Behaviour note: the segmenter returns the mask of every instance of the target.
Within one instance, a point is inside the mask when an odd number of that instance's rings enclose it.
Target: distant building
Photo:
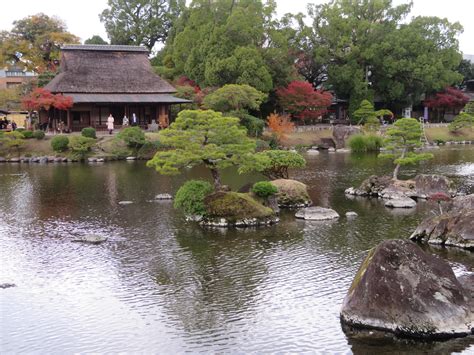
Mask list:
[[[13,67],[8,67],[0,70],[0,90],[12,88],[20,85],[36,77],[33,72],[29,72],[15,66],[11,66]]]
[[[54,128],[61,119],[64,123],[67,129],[71,131],[78,131],[85,127],[93,127],[99,130],[105,130],[109,114],[113,115],[117,127],[121,126],[125,114],[130,120],[135,113],[140,127],[147,128],[153,121],[165,126],[169,123],[170,105],[191,102],[172,95],[177,91],[174,87],[154,73],[148,58],[149,51],[145,48],[137,46],[109,45],[67,45],[61,48],[61,61],[59,74],[45,86],[47,90],[72,97],[74,105],[70,110],[62,111],[43,112],[40,116],[41,123],[47,123]]]

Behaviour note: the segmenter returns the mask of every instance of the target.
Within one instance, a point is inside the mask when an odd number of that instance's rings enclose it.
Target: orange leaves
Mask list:
[[[267,124],[271,132],[277,136],[279,140],[286,138],[286,134],[291,133],[294,129],[294,124],[287,115],[280,115],[272,113],[267,119]]]

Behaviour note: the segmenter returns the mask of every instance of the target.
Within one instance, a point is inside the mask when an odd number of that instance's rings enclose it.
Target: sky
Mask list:
[[[103,26],[99,19],[99,15],[107,6],[107,0],[19,0],[11,1],[3,0],[1,5],[0,18],[0,30],[11,30],[13,21],[41,12],[51,16],[57,16],[65,22],[70,32],[80,37],[82,41],[97,34],[106,40],[107,36]],[[432,16],[445,17],[452,22],[460,22],[464,28],[464,32],[459,37],[460,50],[465,54],[474,54],[474,21],[472,17],[474,10],[474,0],[414,0],[414,5],[410,16]],[[276,0],[278,7],[278,14],[306,12],[307,3],[317,3],[328,2],[324,0]],[[392,0],[394,5],[409,2],[406,0]]]

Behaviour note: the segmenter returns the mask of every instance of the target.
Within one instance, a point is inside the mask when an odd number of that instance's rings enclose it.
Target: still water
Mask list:
[[[387,354],[474,353],[473,337],[444,342],[425,343],[387,338],[369,340],[343,334],[339,320],[340,306],[351,281],[368,250],[384,239],[407,237],[431,207],[428,202],[420,202],[415,210],[389,210],[376,200],[346,198],[343,192],[348,186],[356,185],[369,175],[390,172],[391,165],[374,157],[337,153],[308,157],[308,168],[292,175],[309,185],[314,204],[334,208],[342,215],[338,222],[324,223],[295,220],[290,213],[283,213],[281,223],[273,227],[239,230],[208,230],[184,221],[183,216],[172,208],[172,202],[154,202],[157,193],[174,193],[185,180],[192,178],[211,178],[204,169],[198,168],[186,171],[180,176],[164,177],[145,167],[143,162],[123,162],[100,164],[0,165],[0,283],[15,283],[17,287],[0,290],[0,352],[21,352],[58,354],[84,352],[175,353],[194,352],[243,353],[265,353]],[[435,151],[435,159],[416,168],[403,169],[406,176],[419,172],[445,174],[453,178],[467,192],[474,192],[474,147],[457,147]],[[474,271],[474,256],[461,250],[429,249],[448,259],[458,274]],[[224,172],[224,182],[235,189],[262,178],[254,175],[239,176],[233,169]],[[110,241],[98,246],[73,243],[71,239],[87,233],[106,235]],[[348,221],[343,214],[348,211],[356,211],[360,217]],[[128,205],[119,205],[124,200],[134,201]]]

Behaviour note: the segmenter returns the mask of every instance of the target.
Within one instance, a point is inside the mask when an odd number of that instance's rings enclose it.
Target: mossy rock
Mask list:
[[[270,182],[278,189],[277,195],[278,205],[283,208],[296,208],[308,206],[312,203],[308,193],[307,188],[305,184],[295,180],[287,179],[278,179]]]
[[[204,202],[206,210],[206,215],[210,217],[225,218],[229,220],[233,220],[255,218],[264,218],[273,216],[274,214],[273,210],[264,206],[249,195],[249,194],[233,192],[226,192],[220,191],[205,197]]]

